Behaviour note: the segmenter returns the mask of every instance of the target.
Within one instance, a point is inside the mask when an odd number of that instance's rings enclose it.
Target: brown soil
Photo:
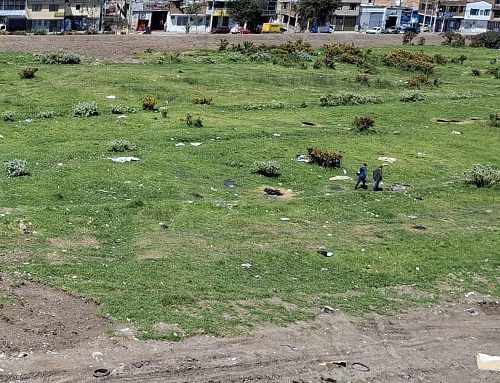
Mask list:
[[[142,52],[146,49],[151,49],[157,51],[191,51],[199,49],[218,49],[221,39],[227,39],[230,44],[237,44],[246,41],[252,41],[256,44],[280,44],[290,40],[296,40],[300,39],[315,46],[321,46],[327,43],[354,43],[360,47],[402,46],[402,35],[368,35],[361,33],[349,32],[330,34],[293,34],[251,35],[171,34],[154,32],[150,35],[133,34],[129,35],[62,35],[32,36],[0,36],[0,52],[11,52],[42,53],[68,51],[90,58],[95,58],[120,62],[137,60],[136,53]],[[438,34],[425,34],[427,44],[437,45],[441,43],[442,39]]]
[[[439,306],[415,310],[393,317],[370,316],[366,318],[352,318],[340,312],[324,313],[318,308],[315,320],[286,327],[267,326],[256,329],[251,335],[234,338],[215,338],[211,336],[197,336],[180,343],[141,341],[136,339],[134,329],[129,326],[95,315],[96,303],[33,282],[21,283],[12,275],[0,274],[0,382],[93,382],[104,381],[127,382],[335,382],[397,382],[490,383],[500,381],[500,372],[478,371],[474,358],[478,352],[495,355],[500,354],[500,304],[488,298],[476,295],[449,301]],[[180,35],[154,35],[124,36],[0,36],[0,52],[34,52],[71,51],[90,57],[120,61],[134,60],[134,53],[149,48],[163,50],[180,50],[217,47],[221,38],[227,38],[231,43],[249,40],[248,36]],[[302,38],[317,46],[331,41],[350,42],[365,46],[400,45],[401,36],[374,36],[344,33],[332,35],[298,35],[250,36],[257,43],[280,43],[292,38]],[[1,257],[0,261],[27,261],[31,254],[12,253]],[[64,247],[95,245],[94,239],[83,243],[54,242]],[[176,325],[158,322],[155,327],[161,332],[177,329]],[[92,374],[98,367],[110,370],[109,376],[97,378]],[[441,40],[438,36],[426,35],[427,41],[436,44]],[[471,315],[466,309],[476,309],[479,315]]]

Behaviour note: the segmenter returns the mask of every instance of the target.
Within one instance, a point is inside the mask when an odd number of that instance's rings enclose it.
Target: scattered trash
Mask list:
[[[230,179],[226,179],[225,181],[224,179],[224,185],[230,188],[237,188],[238,186],[236,182]]]
[[[378,160],[391,164],[397,161],[397,159],[396,158],[381,156],[382,157],[378,157]]]
[[[266,196],[273,197],[283,196],[283,194],[280,190],[267,187],[263,189]]]
[[[176,143],[175,146],[177,147],[181,147],[186,145],[183,143]]]
[[[136,157],[115,157],[113,158],[109,157],[107,158],[114,162],[121,163],[137,161],[140,161],[140,159]]]
[[[468,312],[470,315],[471,316],[478,316],[479,314],[479,310],[478,310],[474,308],[469,308],[464,311]]]
[[[398,183],[391,185],[389,189],[391,191],[399,192],[400,191],[405,191],[410,188],[412,187],[412,185],[406,184],[401,184]]]
[[[20,224],[19,222],[19,226],[18,226],[21,233],[27,235],[32,233],[32,230],[30,229],[31,223],[25,224],[21,222]]]
[[[128,117],[125,115],[120,115],[115,118],[119,119],[123,119]]]
[[[102,352],[96,351],[97,352],[92,352],[92,358],[96,359],[96,361],[100,361],[98,360],[103,357],[103,356]]]
[[[159,227],[163,229],[167,229],[168,227],[168,225],[166,223],[162,222],[160,222],[159,225]]]
[[[370,370],[370,368],[366,365],[362,363],[356,362],[351,365],[351,368],[358,371],[369,372]]]
[[[463,295],[466,297],[467,298],[468,298],[473,295],[475,295],[475,292],[471,291],[472,292],[469,292]]]
[[[301,126],[304,127],[319,127],[322,125],[316,124],[318,123],[303,121],[305,122],[301,122]]]
[[[335,254],[333,252],[324,250],[318,250],[317,253],[326,257],[331,257]]]
[[[242,268],[246,269],[250,269],[252,266],[252,264],[248,263],[244,263],[240,265]]]
[[[95,191],[98,191],[96,192],[109,193],[114,194],[117,192],[103,189],[99,189]]]
[[[33,122],[33,119],[29,118],[27,119],[25,119],[24,122],[29,123]]]
[[[456,135],[460,135],[463,134],[459,131],[456,131],[454,130],[450,133]]]
[[[279,137],[282,135],[278,133],[273,133],[273,136],[275,137]]]
[[[290,221],[290,218],[286,217],[283,217],[279,219],[282,221]]]
[[[343,180],[349,180],[352,178],[349,176],[344,175],[342,176],[336,176],[332,177],[329,179],[330,181]]]
[[[0,134],[0,139],[3,139],[4,137],[4,136]]]
[[[331,383],[337,383],[337,380],[333,378],[329,377],[325,377],[321,376],[321,381]]]
[[[483,370],[487,370],[500,371],[500,356],[493,356],[486,354],[478,353],[477,356],[477,363],[478,369]]]
[[[196,147],[200,146],[201,145],[203,144],[200,142],[191,142],[190,145]]]
[[[408,215],[407,217],[410,219],[417,219],[417,216],[415,215]]]
[[[116,96],[112,95],[109,95],[105,97],[108,99],[116,99]]]
[[[18,353],[17,358],[23,358],[28,356],[28,353],[26,352],[19,352],[19,355]]]
[[[324,306],[322,310],[322,312],[327,313],[334,313],[335,311],[335,309],[330,306]]]
[[[417,152],[416,155],[417,158],[422,158],[426,156],[426,154],[421,152]]]
[[[413,229],[419,231],[424,231],[428,230],[428,228],[424,226],[420,225],[414,225],[410,227]]]
[[[95,369],[93,373],[93,376],[98,378],[100,377],[104,377],[110,375],[110,370],[109,370],[105,368],[97,368],[99,369]]]
[[[317,364],[321,366],[335,365],[339,367],[347,367],[347,362],[345,361],[331,361],[327,362],[321,362]]]
[[[310,156],[302,154],[298,154],[296,157],[296,161],[300,162],[304,162],[307,163],[311,162]]]
[[[415,269],[417,272],[420,271],[420,268],[417,266]]]

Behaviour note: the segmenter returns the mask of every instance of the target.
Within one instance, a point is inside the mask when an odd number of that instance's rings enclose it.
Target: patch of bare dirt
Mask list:
[[[437,118],[433,119],[433,123],[434,122],[441,124],[465,125],[477,123],[483,121],[483,119],[476,117],[470,117],[472,118],[462,119],[455,119]]]
[[[12,253],[0,254],[0,262],[25,262],[30,260],[32,256],[32,254],[24,252],[14,252]]]
[[[231,35],[191,34],[154,33],[150,35],[135,34],[127,35],[62,35],[30,36],[0,36],[0,52],[44,53],[65,51],[75,53],[87,58],[101,59],[119,62],[139,62],[136,54],[148,49],[155,51],[190,51],[202,49],[218,49],[221,39],[226,39],[231,44],[241,44],[245,41],[251,41],[256,44],[281,44],[291,40],[295,41],[300,39],[316,47],[333,43],[353,43],[362,47],[402,46],[401,35],[367,35],[363,33],[347,32],[328,34],[289,34]],[[439,45],[443,39],[437,34],[426,34],[426,43],[430,45]]]
[[[48,239],[50,245],[60,249],[68,249],[86,247],[95,247],[99,245],[99,241],[94,237],[87,237],[89,236],[71,240],[70,239],[52,238]]]

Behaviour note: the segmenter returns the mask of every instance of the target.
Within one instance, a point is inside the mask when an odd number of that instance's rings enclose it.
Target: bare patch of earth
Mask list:
[[[238,35],[180,34],[158,33],[154,32],[150,35],[133,34],[129,35],[62,35],[30,36],[0,36],[0,52],[44,53],[65,51],[75,53],[87,58],[101,59],[119,62],[130,61],[128,62],[138,61],[136,54],[147,49],[155,51],[190,51],[204,49],[214,50],[219,47],[221,39],[226,39],[231,45],[251,41],[257,44],[281,44],[290,40],[295,41],[300,39],[316,47],[332,43],[353,43],[362,47],[402,46],[402,39],[401,35],[370,35],[354,32],[350,33],[346,32],[331,34],[282,34],[260,35]],[[425,34],[426,43],[430,45],[439,45],[443,39],[437,34]]]
[[[94,237],[82,237],[82,238],[71,240],[67,239],[55,238],[51,238],[48,240],[51,245],[57,248],[63,249],[67,249],[83,247],[94,247],[99,245],[99,241]]]
[[[500,373],[478,370],[474,359],[478,352],[497,355],[500,342],[500,314],[498,302],[475,296],[390,317],[372,315],[368,318],[352,318],[340,312],[324,313],[318,308],[318,314],[313,321],[297,323],[288,327],[262,326],[248,336],[229,338],[217,338],[205,335],[196,336],[179,343],[137,340],[134,336],[134,328],[95,315],[96,304],[36,283],[14,284],[8,275],[2,274],[0,285],[2,300],[0,323],[0,382],[95,382],[101,380],[120,382],[314,382],[436,382],[463,383],[494,382],[499,380]],[[174,325],[159,322],[155,327],[161,332],[181,329]],[[92,373],[99,368],[106,369],[111,373],[103,378],[95,378]],[[478,310],[478,315],[472,315],[466,310],[472,306]]]

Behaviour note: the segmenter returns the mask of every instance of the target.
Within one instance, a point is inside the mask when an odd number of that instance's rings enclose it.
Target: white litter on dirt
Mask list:
[[[336,176],[332,177],[329,179],[330,181],[345,180],[349,180],[352,178],[349,176],[345,176],[346,175],[342,176]]]
[[[456,131],[454,130],[450,133],[456,135],[460,135],[463,134],[459,131]]]
[[[478,353],[477,356],[477,363],[478,369],[483,370],[487,370],[500,371],[500,356],[493,356],[486,354]]]
[[[108,99],[116,99],[116,96],[112,95],[109,95],[105,97]]]
[[[176,143],[175,146],[177,147],[181,147],[186,145],[183,143]]]
[[[391,164],[397,161],[397,159],[396,158],[381,156],[382,157],[378,157],[378,160]]]
[[[197,147],[203,144],[200,142],[193,142],[189,144],[192,146]]]

